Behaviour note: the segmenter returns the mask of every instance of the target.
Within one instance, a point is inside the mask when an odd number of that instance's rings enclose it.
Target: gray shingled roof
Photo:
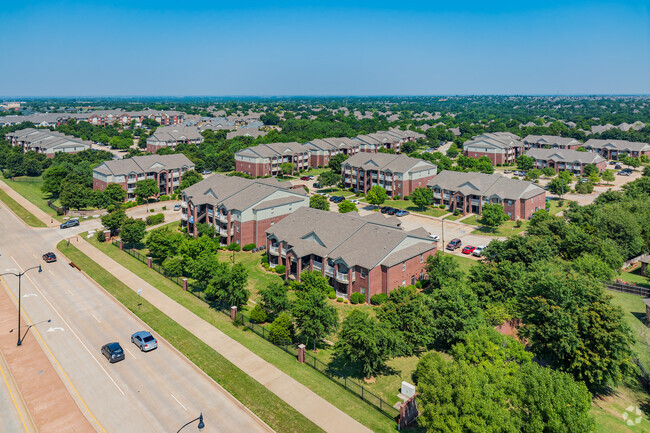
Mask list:
[[[362,152],[354,155],[344,161],[343,166],[347,166],[359,168],[366,170],[374,170],[389,171],[395,173],[400,173],[415,172],[432,169],[436,170],[437,166],[427,161],[417,158],[412,158],[405,155],[398,155],[382,153],[370,153]]]
[[[25,142],[30,146],[48,149],[55,147],[68,146],[84,146],[90,148],[92,143],[75,137],[66,135],[56,131],[52,131],[48,129],[44,129],[26,128],[27,129],[18,130],[11,133],[8,133],[4,136],[8,139],[12,137]]]
[[[584,144],[584,148],[590,148],[599,150],[604,149],[611,149],[619,151],[624,151],[628,152],[633,151],[650,151],[650,144],[641,142],[633,142],[624,140],[602,139],[588,139]]]
[[[542,161],[551,160],[560,162],[578,162],[582,164],[596,164],[605,161],[603,157],[593,152],[584,152],[575,150],[559,149],[554,149],[532,148],[525,153],[525,155]]]
[[[436,176],[428,182],[427,186],[434,188],[435,187],[450,191],[459,191],[466,195],[470,194],[485,197],[497,196],[503,199],[517,200],[518,199],[528,199],[536,196],[545,193],[544,189],[530,182],[526,181],[511,179],[498,174],[489,174],[470,172],[459,172],[446,170]]]
[[[565,145],[563,146],[572,145],[580,145],[581,143],[577,140],[573,138],[569,137],[565,137],[546,135],[529,135],[524,138],[524,142],[529,143],[534,143],[542,145]]]
[[[237,154],[245,156],[259,157],[266,158],[281,157],[287,155],[299,154],[309,151],[297,142],[290,142],[288,143],[275,143],[263,144],[238,151]]]
[[[155,142],[175,142],[188,140],[189,141],[193,141],[198,140],[203,141],[203,138],[200,133],[198,128],[196,126],[174,125],[158,127],[152,136],[147,139]]]
[[[471,140],[464,143],[462,148],[466,148],[475,145],[486,144],[496,148],[505,149],[522,146],[521,138],[509,132],[498,132],[494,133],[486,133],[475,137]]]
[[[130,173],[138,173],[159,172],[165,169],[178,169],[184,166],[194,168],[194,163],[189,160],[184,154],[172,154],[170,155],[155,155],[135,156],[131,158],[106,161],[102,163],[93,170],[104,175],[127,175]],[[161,167],[155,166],[161,163]]]

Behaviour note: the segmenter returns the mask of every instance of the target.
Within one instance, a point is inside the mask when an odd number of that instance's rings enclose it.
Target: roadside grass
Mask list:
[[[650,279],[641,275],[641,268],[640,266],[629,272],[623,272],[617,277],[626,282],[634,283],[640,286],[650,287]]]
[[[640,296],[612,291],[608,291],[613,297],[612,302],[622,308],[624,312],[624,316],[625,320],[632,330],[636,339],[636,343],[634,348],[639,359],[646,369],[650,371],[650,328],[644,323],[646,307]]]
[[[592,402],[592,408],[591,413],[594,417],[596,421],[596,426],[595,433],[650,433],[650,421],[647,408],[650,401],[647,394],[639,384],[632,379],[624,384],[616,388],[611,395],[594,398]],[[628,425],[622,416],[627,412],[628,416],[628,420],[632,420],[633,425]],[[641,411],[639,422],[637,425],[634,421],[640,416],[636,414],[637,409]]]
[[[478,261],[470,259],[469,258],[453,254],[450,254],[453,258],[459,265],[461,270],[467,275],[472,267],[478,263]]]
[[[40,209],[57,220],[62,221],[62,217],[57,215],[55,210],[47,206],[47,201],[50,197],[50,193],[44,193],[41,189],[43,182],[42,176],[37,177],[21,176],[19,177],[15,177],[13,181],[10,179],[2,179],[5,183]]]
[[[419,207],[414,205],[411,201],[401,199],[399,200],[388,200],[381,206],[388,206],[399,209],[403,209],[413,213],[421,214],[430,216],[435,217],[440,217],[449,213],[449,210],[445,209],[441,209],[438,207],[427,207],[423,209]]]
[[[340,196],[348,198],[349,197],[355,196],[355,193],[349,191],[344,189],[334,188],[325,188],[317,190],[317,193],[326,193],[330,195],[331,196]]]
[[[234,327],[228,316],[213,309],[207,304],[190,293],[184,291],[178,286],[131,256],[108,243],[99,243],[92,237],[89,242],[117,262],[148,282],[175,301],[199,316],[265,360],[304,385],[329,402],[375,432],[396,432],[396,423],[388,418],[311,367],[297,363],[295,358],[245,328]],[[260,278],[251,291],[256,293],[260,285],[264,286],[264,278],[281,278],[272,274],[257,277],[257,269],[264,272],[260,265],[260,253],[235,253],[235,260],[245,260],[246,255],[255,266],[249,268],[249,285],[256,278]],[[219,252],[220,260],[226,260],[232,257],[232,252]]]
[[[465,215],[460,214],[458,215],[450,215],[444,218],[444,220],[448,220],[455,221],[459,219],[464,217]]]
[[[326,167],[327,168],[313,168],[300,174],[297,178],[304,176],[313,176],[315,177],[313,181],[317,183],[317,176],[318,176],[323,173],[330,170],[330,169]]]
[[[20,218],[29,226],[34,227],[47,227],[46,224],[37,218],[30,212],[8,195],[5,191],[0,189],[0,200]]]
[[[180,351],[237,399],[276,431],[287,432],[324,431],[317,426],[270,391],[235,366],[213,349],[171,319],[144,299],[140,299],[136,293],[72,245],[68,245],[62,240],[56,247],[120,302]]]
[[[521,221],[521,227],[516,227],[516,221],[506,221],[494,231],[490,228],[483,226],[480,224],[478,215],[472,215],[459,222],[479,227],[471,233],[480,234],[491,236],[512,236],[525,231],[529,221]]]

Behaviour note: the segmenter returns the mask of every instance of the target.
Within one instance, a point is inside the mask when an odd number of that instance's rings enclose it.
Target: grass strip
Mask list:
[[[132,312],[171,344],[277,432],[324,432],[319,427],[226,359],[217,352],[148,302],[141,298],[127,286],[72,245],[66,245],[66,241],[61,241],[57,246],[58,250],[65,255]],[[138,303],[142,303],[138,309]]]
[[[28,225],[32,227],[46,227],[46,224],[37,218],[30,212],[8,195],[5,191],[0,189],[0,200],[20,218]]]
[[[188,292],[184,292],[181,288],[155,271],[125,252],[108,243],[99,243],[92,237],[89,242],[114,260],[155,287],[175,301],[206,321],[288,375],[307,387],[333,405],[375,432],[396,432],[396,423],[380,413],[375,409],[338,385],[319,372],[308,366],[297,364],[295,358],[252,332],[245,328],[238,328],[233,326],[228,316],[211,308],[204,302]],[[225,261],[230,260],[232,252],[219,252],[219,259]],[[240,256],[251,257],[251,253],[235,253],[236,261],[240,261]]]

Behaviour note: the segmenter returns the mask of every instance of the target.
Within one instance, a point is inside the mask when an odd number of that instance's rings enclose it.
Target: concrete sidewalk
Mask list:
[[[145,281],[82,239],[73,244],[94,261],[135,291],[142,288],[142,297],[211,347],[235,365],[327,432],[372,432],[367,428],[291,377],[261,358],[239,343],[226,335],[210,324],[173,300]]]
[[[3,181],[0,179],[0,188],[8,194],[12,198],[23,207],[44,223],[49,227],[58,227],[60,223],[17,192]]]

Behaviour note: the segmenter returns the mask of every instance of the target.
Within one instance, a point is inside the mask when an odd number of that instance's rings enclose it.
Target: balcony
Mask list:
[[[287,250],[285,248],[281,248],[280,252],[282,256],[286,256],[286,254]]]
[[[316,271],[321,271],[322,269],[322,263],[317,262],[313,262],[313,269]]]
[[[181,216],[181,220],[187,221],[187,214],[182,213]]]
[[[227,223],[228,219],[227,215],[226,215],[219,213],[218,215],[218,219],[220,222]]]
[[[346,273],[336,272],[336,280],[341,283],[348,283],[348,274]]]
[[[225,237],[229,236],[228,235],[228,233],[226,229],[220,228],[219,231],[219,235]]]
[[[327,265],[325,269],[325,274],[329,276],[334,276],[335,270],[336,269],[332,266]]]
[[[186,201],[182,201],[181,203],[181,207],[183,208],[187,208],[187,203]]]
[[[270,255],[271,254],[274,255],[278,255],[278,246],[271,246],[268,251]]]

